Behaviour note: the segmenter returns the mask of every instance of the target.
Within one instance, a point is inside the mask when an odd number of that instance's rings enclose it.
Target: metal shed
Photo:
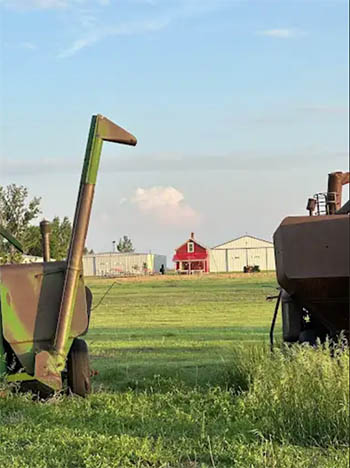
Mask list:
[[[85,276],[115,276],[127,274],[150,274],[159,272],[162,264],[163,264],[166,269],[166,256],[164,255],[141,253],[126,253],[107,252],[103,253],[99,253],[86,255],[83,258],[83,267]]]
[[[260,271],[271,271],[275,270],[275,260],[273,243],[250,235],[245,235],[240,237],[219,245],[209,250],[210,266],[210,272],[242,272],[246,266],[259,266]]]

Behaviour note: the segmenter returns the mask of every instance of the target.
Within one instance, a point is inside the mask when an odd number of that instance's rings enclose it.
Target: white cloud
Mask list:
[[[74,25],[77,32],[77,36],[70,45],[59,52],[57,56],[61,58],[71,57],[80,51],[108,37],[126,35],[137,35],[162,30],[178,19],[190,19],[229,6],[231,2],[240,0],[180,0],[173,1],[157,0],[122,0],[136,8],[140,5],[149,6],[151,11],[142,19],[135,21],[122,21],[115,27],[111,20],[112,16],[106,16],[106,10],[113,5],[117,5],[118,1],[106,0],[0,0],[0,5],[19,10],[37,9],[46,10],[65,9],[70,21]]]
[[[150,15],[143,20],[122,22],[116,26],[110,26],[106,25],[106,19],[104,14],[103,22],[97,23],[95,16],[90,24],[90,18],[86,19],[84,15],[78,14],[80,23],[84,30],[81,33],[81,37],[72,43],[73,44],[59,53],[57,58],[66,58],[74,55],[83,49],[109,37],[115,36],[138,35],[162,30],[178,19],[185,18],[192,18],[202,14],[207,14],[214,10],[225,7],[225,2],[219,2],[216,0],[178,0],[174,3],[154,0],[126,0],[131,3],[141,3],[157,9]],[[85,0],[88,4],[94,1],[103,6],[113,5],[110,0]],[[64,0],[71,4],[75,0]]]
[[[86,6],[107,6],[111,4],[111,0],[0,0],[0,5],[16,9],[52,9],[74,7],[80,8]]]
[[[136,35],[160,30],[164,28],[168,25],[168,19],[159,19],[161,20],[132,22],[122,24],[116,27],[97,27],[93,29],[84,37],[77,40],[69,47],[59,53],[58,58],[67,58],[72,56],[81,50],[107,37],[114,36],[119,36]]]
[[[274,38],[285,39],[293,38],[302,35],[301,31],[296,30],[298,29],[285,28],[281,28],[279,29],[272,29],[260,31],[258,34],[261,35]]]
[[[8,7],[24,9],[29,9],[33,8],[42,9],[49,9],[60,8],[68,6],[70,0],[2,0],[0,3]]]
[[[21,43],[20,42],[19,47],[24,49],[33,50],[37,49],[37,47],[34,43],[27,41]]]
[[[92,35],[92,36],[77,40],[68,48],[59,53],[58,58],[65,58],[70,57],[74,55],[81,50],[96,42],[98,40],[97,36]]]
[[[306,106],[299,108],[299,110],[307,112],[317,113],[334,114],[348,114],[349,112],[349,107],[347,106],[338,106],[316,105],[309,105],[311,106]]]
[[[134,195],[130,200],[130,203],[136,206],[140,212],[151,216],[161,224],[170,225],[192,226],[198,223],[200,216],[192,207],[185,202],[185,198],[182,192],[171,186],[166,187],[160,186],[156,186],[149,188],[137,188]]]
[[[62,159],[52,159],[32,160],[25,158],[21,160],[13,160],[5,158],[0,159],[1,174],[5,176],[28,175],[35,176],[43,174],[64,173],[78,173],[79,169],[79,165],[78,161],[66,160],[62,161]]]

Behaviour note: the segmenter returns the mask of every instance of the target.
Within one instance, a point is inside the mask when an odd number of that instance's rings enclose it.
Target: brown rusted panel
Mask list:
[[[329,174],[328,179],[327,200],[328,210],[329,214],[333,214],[341,208],[342,202],[342,191],[343,185],[350,184],[350,172],[334,172]]]
[[[50,353],[46,351],[42,351],[36,355],[34,375],[37,380],[45,385],[49,388],[58,391],[62,388],[62,381],[61,374],[56,372],[55,363]]]
[[[338,210],[337,210],[336,214],[349,214],[350,212],[350,200],[349,200]]]
[[[137,139],[131,134],[121,127],[117,125],[107,118],[101,115],[98,115],[98,121],[97,136],[103,140],[106,141],[135,146],[137,143]]]
[[[54,345],[55,349],[58,353],[63,353],[67,336],[67,331],[70,326],[70,314],[67,312],[71,311],[75,298],[75,293],[77,280],[82,274],[82,258],[89,222],[91,211],[95,185],[93,184],[84,184],[81,189],[81,193],[79,196],[78,204],[79,208],[73,226],[72,235],[67,264],[66,275],[64,282],[64,288],[62,283],[58,320],[57,318],[55,341]]]
[[[350,256],[349,247],[350,220],[348,215],[331,215],[327,216],[311,217],[307,216],[286,218],[281,224],[274,235],[276,266],[278,282],[300,305],[310,310],[331,330],[349,330],[349,298]]]
[[[1,282],[8,292],[6,296],[6,304],[2,304],[3,333],[6,340],[11,346],[27,372],[31,374],[34,370],[34,354],[41,350],[50,349],[56,329],[66,267],[66,262],[51,262],[22,265],[7,265],[0,267],[0,278]],[[88,321],[85,290],[82,278],[80,278],[76,304],[71,325],[70,337],[75,337],[84,333],[88,326]],[[11,318],[5,315],[11,313]]]
[[[314,211],[315,211],[317,203],[315,198],[309,198],[307,204],[306,208],[309,213],[310,216],[312,216]]]
[[[274,241],[278,274],[286,275],[291,279],[298,278],[349,277],[349,217],[345,215],[311,217],[307,216],[285,218],[274,235]]]

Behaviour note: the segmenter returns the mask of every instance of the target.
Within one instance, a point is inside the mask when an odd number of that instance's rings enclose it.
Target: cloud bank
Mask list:
[[[246,153],[232,154],[224,156],[204,155],[187,155],[181,156],[174,154],[165,154],[160,157],[153,155],[147,156],[143,155],[132,157],[122,157],[118,159],[105,157],[102,171],[110,173],[146,173],[151,172],[162,173],[187,172],[239,171],[250,172],[253,168],[262,172],[277,172],[304,167],[312,167],[315,160],[322,161],[333,159],[339,161],[348,161],[349,154],[347,148],[336,150],[314,148],[316,149],[305,148],[305,150],[294,153],[282,153],[269,156],[262,154]],[[5,176],[11,176],[26,175],[38,178],[44,174],[79,174],[81,170],[81,161],[64,158],[59,159],[53,158],[38,160],[28,159],[16,160],[4,159],[0,161],[0,173]]]

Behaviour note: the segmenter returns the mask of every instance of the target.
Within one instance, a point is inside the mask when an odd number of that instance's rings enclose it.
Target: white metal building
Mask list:
[[[245,235],[222,244],[210,249],[209,256],[210,272],[243,272],[244,266],[259,266],[261,271],[275,270],[275,260],[273,243],[268,241],[257,238],[249,235]]]
[[[22,262],[20,263],[40,263],[44,261],[42,257],[35,256],[29,255],[22,255]],[[54,261],[52,258],[51,261]]]
[[[159,272],[162,264],[163,264],[166,269],[166,263],[167,257],[164,255],[140,253],[128,253],[106,252],[107,253],[88,254],[83,257],[83,268],[85,276],[114,276],[126,274],[147,274]]]

